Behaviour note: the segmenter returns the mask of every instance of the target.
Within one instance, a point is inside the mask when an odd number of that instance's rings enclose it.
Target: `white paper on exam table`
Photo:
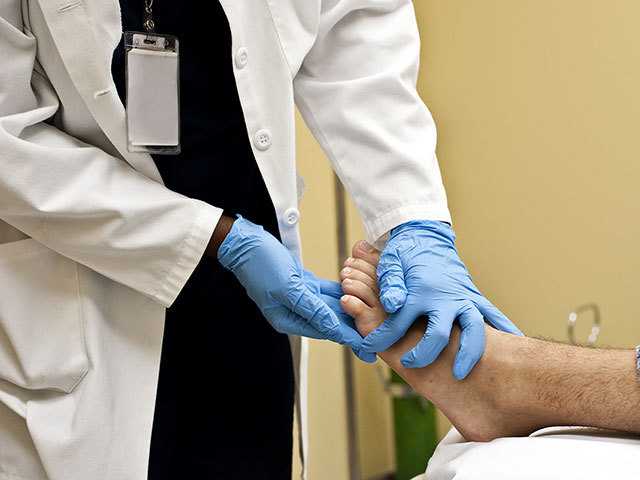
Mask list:
[[[624,433],[581,427],[553,427],[540,430],[527,437],[502,438],[489,442],[468,442],[453,428],[440,443],[429,462],[426,473],[414,480],[557,480],[590,480],[640,478],[640,437]]]

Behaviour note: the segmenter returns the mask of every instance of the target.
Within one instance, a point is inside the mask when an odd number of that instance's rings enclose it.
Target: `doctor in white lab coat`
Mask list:
[[[150,155],[127,151],[125,110],[115,90],[110,68],[113,51],[123,34],[117,0],[0,0],[0,480],[144,480],[146,476],[165,313],[206,251],[222,213],[220,208],[179,194],[166,188]],[[401,240],[412,242],[421,251],[422,237],[391,229],[413,222],[427,222],[417,230],[429,233],[429,222],[451,222],[435,153],[436,133],[432,117],[416,91],[420,43],[411,0],[221,0],[233,36],[233,68],[249,138],[278,219],[282,247],[294,257],[300,256],[298,197],[295,158],[294,108],[296,104],[360,210],[369,241],[391,255],[390,272],[380,271],[390,310],[402,312],[413,294],[412,277],[400,278],[411,266],[411,259],[403,257]],[[304,343],[292,335],[292,348],[298,368],[298,388],[304,449],[306,445]],[[392,343],[406,326],[382,334],[383,343]],[[440,285],[449,267],[445,264],[431,285]],[[425,307],[420,311],[447,320],[440,310]],[[368,353],[380,352],[381,343],[368,342]],[[472,291],[469,300],[490,320]],[[447,321],[437,324],[440,337],[447,333]],[[450,322],[460,318],[461,311],[450,310]]]

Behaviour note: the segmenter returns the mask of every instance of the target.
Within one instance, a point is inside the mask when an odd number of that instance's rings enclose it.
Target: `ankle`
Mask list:
[[[540,410],[538,406],[536,387],[537,371],[540,367],[541,354],[537,339],[516,336],[488,328],[488,342],[487,369],[492,371],[494,381],[492,391],[489,395],[494,406],[505,418],[520,426],[520,430],[516,429],[511,433],[519,435],[526,435],[553,422],[548,411]]]
[[[486,351],[479,365],[484,371],[482,386],[484,393],[497,410],[506,414],[516,413],[522,404],[523,387],[520,366],[522,358],[521,346],[515,336],[498,331],[490,327],[486,327]]]

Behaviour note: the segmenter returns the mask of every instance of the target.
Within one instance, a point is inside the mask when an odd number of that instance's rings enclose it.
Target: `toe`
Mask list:
[[[351,295],[344,295],[341,299],[341,304],[344,311],[355,319],[356,328],[361,335],[365,336],[376,328],[380,324],[374,311],[358,298]]]
[[[379,263],[380,254],[378,250],[367,242],[362,240],[355,243],[352,249],[352,256],[363,260],[375,267]]]
[[[351,278],[347,278],[342,281],[342,288],[345,294],[351,295],[356,297],[363,301],[368,307],[375,308],[379,308],[378,293],[375,291],[365,283],[359,280]]]

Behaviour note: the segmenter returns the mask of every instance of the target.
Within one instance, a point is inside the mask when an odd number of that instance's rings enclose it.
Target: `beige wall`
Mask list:
[[[420,93],[430,107],[439,127],[439,155],[462,254],[481,289],[530,334],[566,339],[565,318],[571,308],[587,300],[600,304],[604,316],[603,343],[629,346],[640,337],[637,273],[640,263],[637,248],[640,231],[640,175],[638,121],[640,110],[640,32],[636,20],[640,14],[640,3],[635,0],[485,0],[481,1],[416,1],[423,42]]]
[[[310,431],[309,480],[326,479],[345,480],[349,478],[347,419],[342,347],[326,342],[312,340],[310,344],[309,365],[311,379],[309,389],[309,427]],[[303,239],[303,254],[306,268],[325,278],[337,279],[338,266],[334,182],[333,174],[319,146],[298,114],[297,123],[299,132],[297,140],[298,166],[307,186],[301,205],[301,232]],[[388,471],[393,466],[393,450],[390,402],[384,395],[374,367],[356,362],[356,393],[358,410],[361,465],[363,478]],[[361,225],[353,205],[348,203],[348,233],[350,244],[362,237]],[[294,477],[299,468],[297,463],[294,469]]]
[[[333,343],[311,340],[309,351],[309,368],[311,380],[309,387],[309,427],[310,431],[309,480],[330,479],[340,480],[348,478],[348,449],[346,423],[345,384],[341,347]],[[338,267],[335,207],[333,174],[324,158],[319,146],[298,116],[298,146],[299,172],[304,178],[308,186],[301,204],[301,232],[303,239],[303,255],[306,268],[325,278],[337,279]],[[294,479],[298,467],[297,463],[294,470]]]
[[[434,115],[439,131],[438,153],[448,193],[461,253],[481,290],[528,333],[566,340],[566,315],[574,306],[591,300],[599,303],[603,314],[602,343],[628,347],[640,341],[640,310],[637,275],[640,265],[637,247],[640,236],[640,137],[638,133],[640,69],[640,3],[636,0],[419,0],[415,4],[423,41],[419,90]],[[339,347],[314,341],[311,350],[311,480],[347,479],[344,380]],[[335,276],[336,253],[331,174],[319,149],[300,120],[298,154],[308,187],[303,206],[303,238],[307,265],[325,276]],[[364,474],[377,474],[393,465],[389,407],[369,367],[359,364],[357,379]],[[355,215],[350,216],[350,238],[358,238],[360,234]]]

